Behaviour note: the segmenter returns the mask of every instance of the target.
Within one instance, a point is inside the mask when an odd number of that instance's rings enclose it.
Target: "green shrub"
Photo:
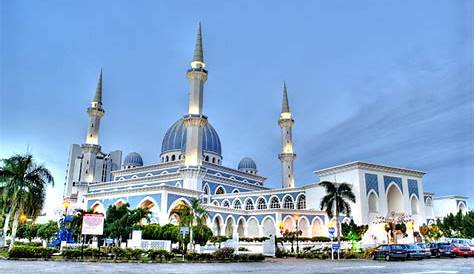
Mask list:
[[[82,253],[80,248],[66,248],[62,250],[62,256],[67,259],[75,259],[81,257],[81,255]]]
[[[278,258],[283,258],[288,256],[288,251],[287,253],[284,249],[278,248],[277,249],[275,253],[275,256]]]
[[[127,248],[124,250],[124,254],[127,259],[131,260],[131,259],[135,260],[139,260],[141,257],[143,251],[140,249]]]
[[[174,254],[165,250],[157,250],[151,249],[146,252],[149,259],[150,258],[152,260],[156,260],[157,258],[162,262],[164,258],[167,261],[171,260],[174,256]]]
[[[51,258],[52,254],[57,251],[56,250],[55,248],[44,247],[22,246],[15,246],[9,251],[8,256],[11,258]]]
[[[213,257],[218,260],[225,260],[232,259],[234,255],[234,248],[226,247],[224,248],[219,249],[213,253]]]
[[[15,241],[14,246],[23,246],[38,247],[42,247],[42,243],[40,242],[16,242]]]
[[[363,250],[363,255],[362,255],[364,259],[369,259],[372,255],[375,250],[375,248],[366,248],[364,249]]]
[[[113,255],[115,259],[120,258],[124,258],[125,256],[125,250],[122,248],[114,246],[113,248],[112,246],[111,252]]]
[[[96,257],[98,258],[103,257],[107,254],[103,251],[105,250],[101,250],[98,248],[84,248],[83,251],[84,257]]]

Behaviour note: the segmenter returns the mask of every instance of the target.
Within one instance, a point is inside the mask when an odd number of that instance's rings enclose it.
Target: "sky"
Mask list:
[[[87,124],[86,109],[93,98],[99,70],[104,69],[104,106],[106,113],[102,120],[100,142],[104,151],[119,149],[126,153],[138,151],[146,164],[158,163],[162,140],[167,128],[186,113],[188,85],[185,74],[191,62],[197,25],[201,20],[203,29],[204,56],[209,74],[204,93],[204,112],[220,136],[225,166],[236,167],[241,157],[250,156],[255,160],[260,174],[267,177],[266,187],[280,187],[280,130],[277,123],[281,106],[283,81],[287,82],[290,105],[295,121],[293,132],[297,187],[317,181],[314,170],[358,160],[422,170],[426,172],[423,188],[438,195],[460,194],[474,197],[474,104],[473,1],[467,1],[190,1],[44,1],[4,0],[0,2],[0,158],[27,151],[52,171],[56,182],[55,187],[48,190],[47,211],[60,205],[69,146],[84,143]]]

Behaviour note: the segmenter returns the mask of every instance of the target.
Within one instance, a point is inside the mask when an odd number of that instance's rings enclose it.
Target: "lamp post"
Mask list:
[[[300,215],[296,214],[294,215],[294,219],[296,223],[296,253],[299,254],[299,224],[298,219],[299,221],[299,216]]]
[[[63,204],[63,205],[65,209],[65,215],[67,215],[68,209],[70,205],[70,201],[68,199],[64,199]]]

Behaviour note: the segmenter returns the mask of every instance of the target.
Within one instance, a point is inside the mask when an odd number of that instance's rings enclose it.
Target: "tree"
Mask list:
[[[179,220],[180,226],[185,226],[190,227],[190,234],[189,236],[192,247],[195,243],[193,240],[193,230],[195,226],[203,226],[204,220],[207,215],[207,211],[203,208],[200,200],[193,198],[191,201],[191,206],[189,207],[186,206],[181,208],[178,213],[180,221]],[[183,240],[186,241],[186,239]]]
[[[50,240],[55,236],[58,231],[58,226],[57,222],[51,220],[47,222],[48,223],[38,225],[37,236],[42,239],[46,241],[47,244],[49,244]]]
[[[82,230],[83,215],[86,214],[92,214],[94,213],[92,209],[86,210],[81,210],[83,209],[79,210],[73,215],[72,222],[68,224],[68,225],[67,229],[72,228],[72,231],[73,239],[78,242],[80,241],[80,237]]]
[[[474,238],[474,211],[471,211],[464,214],[460,211],[455,215],[451,213],[442,219],[437,219],[437,225],[445,237],[451,237]]]
[[[320,209],[325,211],[329,218],[336,217],[337,235],[337,240],[340,247],[341,235],[341,231],[339,223],[339,217],[341,213],[349,216],[351,212],[351,208],[349,202],[355,203],[356,199],[354,194],[350,185],[345,183],[333,183],[328,181],[324,181],[318,184],[325,188],[326,194],[322,199],[320,205]]]
[[[138,208],[131,210],[129,208],[129,204],[127,203],[123,205],[113,205],[108,207],[105,222],[105,226],[104,231],[106,235],[111,238],[117,239],[119,243],[126,240],[132,231],[133,226],[137,224],[144,219],[149,220],[149,216],[150,212],[148,208]]]
[[[10,242],[10,250],[13,248],[19,221],[20,214],[24,214],[34,219],[40,214],[44,204],[46,188],[48,184],[54,185],[54,180],[49,170],[43,166],[35,163],[31,154],[24,155],[15,155],[7,159],[2,160],[3,164],[0,168],[0,179],[2,186],[3,203],[9,207],[9,214],[13,214],[13,222],[11,234],[12,238]],[[8,221],[9,217],[4,219]]]

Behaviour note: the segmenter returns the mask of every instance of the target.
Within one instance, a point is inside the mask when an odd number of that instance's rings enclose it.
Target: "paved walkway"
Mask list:
[[[45,273],[66,274],[115,273],[147,274],[152,273],[177,273],[181,274],[210,273],[253,273],[264,274],[281,273],[288,274],[327,273],[342,273],[346,274],[353,273],[390,273],[417,274],[446,273],[450,274],[463,273],[474,273],[474,258],[459,258],[455,259],[432,259],[420,261],[394,262],[363,260],[345,260],[337,262],[314,260],[290,259],[269,259],[261,263],[226,263],[158,264],[104,263],[85,263],[41,261],[14,261],[0,260],[0,274],[41,274]]]

